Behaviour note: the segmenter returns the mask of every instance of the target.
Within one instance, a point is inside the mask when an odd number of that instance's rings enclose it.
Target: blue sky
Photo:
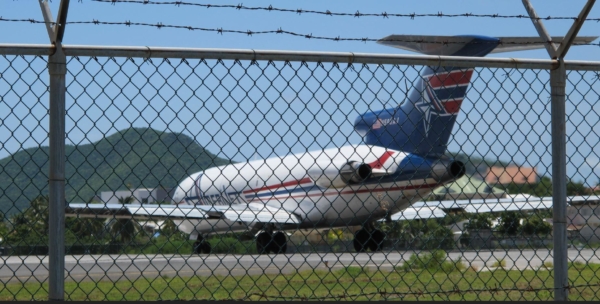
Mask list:
[[[249,119],[237,111],[235,117],[220,123],[201,118],[199,113],[184,115],[180,111],[202,111],[210,108],[195,108],[180,100],[154,108],[142,107],[140,97],[131,101],[132,107],[94,105],[94,98],[75,97],[84,89],[79,85],[73,84],[70,108],[72,117],[85,116],[79,124],[69,123],[69,143],[74,144],[98,140],[102,135],[128,125],[153,127],[188,133],[211,151],[238,161],[253,157],[255,151],[262,157],[287,154],[293,152],[360,142],[349,123],[363,110],[380,108],[387,104],[401,100],[405,88],[403,74],[409,81],[417,78],[418,68],[404,67],[386,81],[397,81],[394,92],[387,94],[373,94],[373,103],[355,106],[338,103],[342,97],[323,92],[302,96],[303,104],[277,101],[272,106],[276,111],[264,112],[265,122],[248,134],[238,125]],[[380,38],[392,34],[451,35],[475,34],[493,36],[538,36],[533,25],[528,19],[450,18],[423,17],[412,20],[408,18],[344,17],[257,11],[240,11],[229,9],[118,3],[114,4],[72,0],[68,21],[129,21],[239,30],[275,30],[279,28],[299,33],[328,36]],[[469,100],[463,104],[463,113],[458,119],[459,127],[455,127],[456,138],[449,149],[535,166],[544,174],[551,169],[548,92],[543,89],[548,77],[547,72],[513,71],[508,78],[503,70],[481,70],[468,95]],[[115,25],[73,25],[67,25],[64,44],[256,49],[359,52],[370,53],[409,53],[373,43],[320,41],[281,35],[263,35],[219,34],[208,32]],[[567,109],[571,113],[569,157],[569,175],[576,180],[584,180],[591,184],[597,183],[600,159],[593,151],[599,140],[598,110],[595,106],[600,88],[592,73],[571,73],[572,102]],[[520,0],[488,1],[319,1],[289,2],[249,1],[242,3],[247,6],[269,6],[345,12],[432,13],[458,14],[463,13],[512,15],[527,14]],[[0,158],[13,153],[22,146],[27,148],[44,142],[44,119],[39,126],[10,127],[33,117],[43,117],[44,108],[26,103],[16,105],[14,112],[35,114],[3,116],[4,125],[0,127]],[[43,24],[0,22],[0,43],[44,44],[49,41]],[[576,16],[586,1],[533,0],[533,4],[540,16]],[[43,19],[36,0],[1,1],[0,14],[5,18],[22,18]],[[281,130],[282,119],[311,119],[312,129],[305,134],[283,133],[274,137],[274,131]],[[571,47],[567,59],[600,61],[600,48],[596,46]],[[566,33],[572,21],[549,20],[544,22],[551,35],[560,36]],[[545,49],[525,52],[490,55],[496,57],[548,58]],[[284,106],[307,108],[312,103],[323,105],[323,110],[312,114],[286,111]],[[594,35],[600,32],[600,22],[587,22],[581,30],[580,35]],[[195,126],[185,124],[186,119],[200,124],[211,123],[211,130],[184,130]],[[239,106],[228,100],[213,110],[226,117],[225,109]],[[121,110],[143,115],[135,119],[115,118]],[[220,1],[216,2],[187,0],[198,3],[237,4],[241,1]],[[588,17],[600,18],[600,9],[597,4]],[[323,124],[325,130],[340,129],[338,133],[316,132],[321,126],[314,123]],[[50,6],[55,15],[58,10],[59,0],[54,0]],[[77,80],[91,82],[93,77],[79,74]],[[21,144],[21,139],[30,132],[36,135]],[[105,83],[110,88],[119,84],[109,78]],[[116,60],[130,69],[141,67]],[[109,94],[99,95],[98,100],[114,97]],[[0,82],[0,94],[10,97],[15,94],[5,94]],[[98,64],[92,62],[85,68],[92,70]],[[177,119],[156,120],[162,115]],[[283,145],[273,145],[272,140],[288,143]],[[163,86],[160,93],[173,90]],[[35,68],[44,62],[35,59]],[[176,86],[177,80],[170,80],[169,84]],[[33,98],[44,99],[34,94],[29,94]],[[0,108],[0,113],[6,113],[7,108]],[[81,68],[73,62],[74,70]],[[116,128],[102,127],[113,124]],[[103,111],[107,114],[93,116]],[[241,108],[253,105],[243,104]]]

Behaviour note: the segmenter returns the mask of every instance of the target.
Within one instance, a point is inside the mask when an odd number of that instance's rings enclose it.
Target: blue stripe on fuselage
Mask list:
[[[252,195],[246,195],[246,198],[265,197],[269,196],[273,196],[283,194],[289,194],[301,192],[309,192],[313,190],[318,189],[319,187],[315,185],[308,187],[301,187],[290,190],[286,189],[277,191],[271,191],[259,194]]]

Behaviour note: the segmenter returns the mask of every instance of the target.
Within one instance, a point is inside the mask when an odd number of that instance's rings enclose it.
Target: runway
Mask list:
[[[365,266],[373,269],[392,270],[395,266],[399,266],[416,251],[394,251],[375,253],[322,253],[271,255],[148,255],[89,255],[67,256],[65,260],[65,277],[67,281],[109,280],[113,281],[124,280],[134,280],[141,277],[152,278],[163,276],[173,277],[177,276],[188,277],[192,276],[231,275],[237,276],[246,274],[255,275],[265,273],[289,273],[297,270],[326,269],[336,270],[349,266]],[[468,265],[474,266],[481,271],[484,271],[500,258],[507,262],[506,268],[518,269],[537,268],[547,261],[552,261],[552,252],[546,248],[536,250],[483,251],[448,252],[448,258],[455,261],[459,258]],[[0,281],[4,283],[13,282],[46,282],[48,277],[48,256],[13,256],[11,257],[0,257],[4,262],[0,269]],[[579,260],[583,262],[600,263],[599,255],[592,249],[568,249],[569,261]]]

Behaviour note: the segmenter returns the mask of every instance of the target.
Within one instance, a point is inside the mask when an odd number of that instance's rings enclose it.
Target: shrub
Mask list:
[[[571,263],[570,262],[570,267],[571,266],[578,270],[582,270],[587,267],[586,263],[579,261],[575,261]]]
[[[253,240],[244,241],[240,241],[238,238],[229,236],[221,236],[223,237],[215,236],[217,237],[210,238],[209,242],[211,246],[211,253],[247,254],[253,254],[257,253],[257,249],[255,244]]]
[[[431,253],[414,254],[402,265],[401,269],[405,271],[426,270],[433,273],[436,272],[443,272],[448,273],[456,271],[462,271],[467,268],[465,264],[459,259],[458,261],[446,261],[446,252],[440,250],[436,250]]]
[[[502,259],[498,259],[500,260],[496,260],[493,264],[492,267],[494,267],[505,268],[507,264],[506,261],[507,260]]]
[[[549,269],[553,268],[553,262],[547,261],[543,263],[542,268]]]

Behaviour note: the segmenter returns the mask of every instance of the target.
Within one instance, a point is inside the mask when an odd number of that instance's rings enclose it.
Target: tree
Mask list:
[[[46,244],[48,241],[49,223],[48,204],[48,196],[38,196],[29,203],[29,208],[25,209],[22,213],[16,214],[11,217],[12,227],[11,231],[7,234],[7,241],[12,244],[24,242],[30,245],[42,243]]]
[[[187,236],[183,232],[179,231],[178,226],[171,219],[167,218],[164,222],[162,226],[160,231],[161,235],[168,238],[172,240],[186,240]],[[254,239],[254,235],[251,235],[250,239]]]
[[[83,218],[67,218],[66,223],[66,229],[70,230],[76,237],[78,242],[92,241],[96,240],[102,237],[104,233],[105,225],[105,219]]]
[[[5,216],[3,212],[0,212],[0,238],[3,240],[0,240],[0,244],[2,244],[5,239],[7,238],[8,234],[8,228],[5,221]]]
[[[570,180],[567,183],[567,194],[568,196],[572,196],[587,195],[592,194],[592,191],[586,187],[583,183],[574,182]]]
[[[519,232],[520,225],[520,219],[519,215],[515,212],[503,212],[501,215],[499,225],[497,230],[500,234],[514,236]]]
[[[111,220],[110,225],[110,231],[112,235],[115,240],[119,240],[123,244],[130,243],[141,229],[140,225],[132,219],[115,219]],[[127,197],[122,197],[118,199],[119,203],[125,204],[133,203],[134,199],[131,195]]]
[[[526,184],[521,184],[511,183],[503,186],[506,191],[511,194],[529,194],[540,197],[545,197],[552,196],[552,180],[547,177],[542,177],[538,183]],[[567,196],[587,195],[591,194],[591,190],[589,189],[582,183],[569,180],[567,183]]]
[[[521,184],[511,183],[503,186],[504,190],[511,194],[528,194],[540,197],[552,196],[552,182],[550,178],[546,177],[542,177],[538,183],[531,183]]]
[[[112,235],[114,240],[119,240],[121,244],[126,244],[130,243],[141,229],[140,225],[132,219],[113,219],[110,223],[110,231]]]
[[[521,228],[521,232],[525,235],[529,235],[529,236],[533,235],[546,236],[552,233],[552,226],[537,216],[525,219],[525,220]]]
[[[475,214],[470,220],[469,218],[469,222],[465,224],[465,229],[468,230],[482,230],[491,229],[492,223],[489,215],[484,213],[480,213],[482,214]]]
[[[124,204],[129,204],[133,203],[135,199],[134,198],[133,196],[130,196],[126,197],[122,197],[118,198],[118,202],[121,204],[126,205]]]
[[[7,233],[7,241],[12,244],[17,243],[24,242],[30,245],[33,245],[41,243],[47,243],[49,230],[49,214],[48,210],[49,198],[48,196],[39,196],[30,202],[30,206],[21,213],[11,216],[12,230]]]
[[[426,223],[424,231],[422,238],[424,242],[423,244],[424,248],[429,250],[445,248],[452,248],[454,245],[454,239],[452,231],[446,227],[439,224],[437,220],[433,219],[429,219]]]
[[[30,206],[24,213],[31,226],[38,231],[48,236],[49,228],[49,196],[39,196],[32,201],[31,200]]]

